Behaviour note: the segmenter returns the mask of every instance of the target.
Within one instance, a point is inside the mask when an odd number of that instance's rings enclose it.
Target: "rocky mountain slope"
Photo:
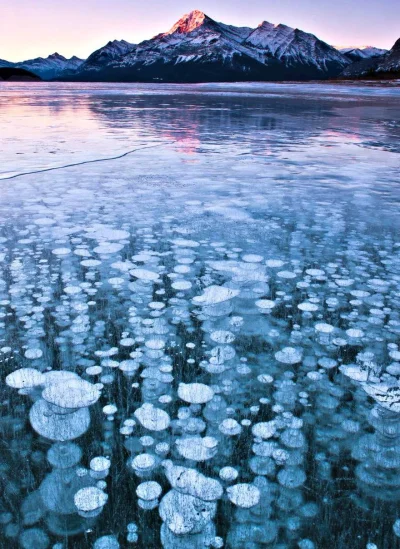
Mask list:
[[[343,78],[400,78],[400,39],[397,40],[392,49],[381,56],[363,60],[352,64],[343,71],[340,76]]]

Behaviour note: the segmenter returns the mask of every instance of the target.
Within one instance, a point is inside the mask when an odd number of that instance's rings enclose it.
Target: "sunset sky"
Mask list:
[[[277,0],[273,1],[251,0],[196,0],[195,5],[185,0],[149,0],[145,2],[133,0],[0,0],[0,59],[19,61],[40,56],[44,57],[56,51],[68,57],[76,55],[84,58],[111,39],[123,39],[136,43],[169,29],[183,14],[195,9],[201,10],[214,19],[235,25],[255,27],[264,19],[273,23],[283,23],[312,33],[332,45],[368,45],[390,48],[400,36],[400,0]]]

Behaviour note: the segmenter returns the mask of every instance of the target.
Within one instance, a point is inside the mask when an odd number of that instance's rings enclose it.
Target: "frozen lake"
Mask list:
[[[249,549],[391,549],[399,546],[400,536],[400,154],[400,87],[315,84],[140,85],[0,83],[0,424],[1,444],[0,547],[44,548]]]

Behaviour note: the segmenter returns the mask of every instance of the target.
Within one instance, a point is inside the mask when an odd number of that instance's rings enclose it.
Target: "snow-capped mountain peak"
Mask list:
[[[293,66],[301,64],[306,67],[313,65],[322,71],[327,72],[332,65],[345,67],[349,61],[339,52],[312,34],[308,33],[296,28],[292,28],[283,24],[274,25],[267,21],[263,21],[257,28],[253,30],[247,38],[244,44],[250,47],[264,52],[268,57],[273,57],[285,63],[286,66]]]
[[[169,35],[177,33],[182,34],[186,34],[191,32],[197,29],[202,26],[206,22],[210,22],[213,20],[207,16],[204,12],[197,10],[193,10],[193,11],[185,15],[176,22],[173,26],[168,32],[164,33],[164,35]]]
[[[66,59],[66,58],[57,52],[53,52],[55,53],[49,55],[47,58],[47,59],[60,60],[65,61]]]
[[[346,47],[336,47],[339,51],[350,59],[355,61],[377,57],[385,54],[388,50],[383,49],[370,46],[350,46]]]
[[[250,33],[246,40],[246,44],[267,50],[274,56],[280,46],[287,43],[290,36],[294,34],[294,29],[285,25],[281,24],[276,25],[272,24],[267,21],[263,21],[255,30]]]

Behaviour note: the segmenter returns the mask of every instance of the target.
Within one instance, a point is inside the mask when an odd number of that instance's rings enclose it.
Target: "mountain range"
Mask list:
[[[379,78],[400,79],[400,38],[390,50],[379,56],[361,60],[348,66],[340,75],[344,78]]]
[[[336,48],[343,54],[352,61],[359,61],[363,59],[366,59],[378,57],[384,55],[389,50],[374,47],[370,46],[359,46],[361,47],[356,47]]]
[[[312,34],[280,24],[275,25],[264,20],[257,28],[239,27],[217,22],[201,11],[195,10],[179,19],[170,30],[138,44],[114,40],[94,52],[85,60],[74,57],[67,59],[56,52],[46,58],[38,58],[18,63],[11,63],[0,59],[0,67],[14,67],[29,70],[46,80],[103,81],[147,82],[152,81],[177,82],[298,80],[323,79],[337,76],[361,60],[368,63],[389,55],[386,51],[371,47],[337,49],[324,42]]]

